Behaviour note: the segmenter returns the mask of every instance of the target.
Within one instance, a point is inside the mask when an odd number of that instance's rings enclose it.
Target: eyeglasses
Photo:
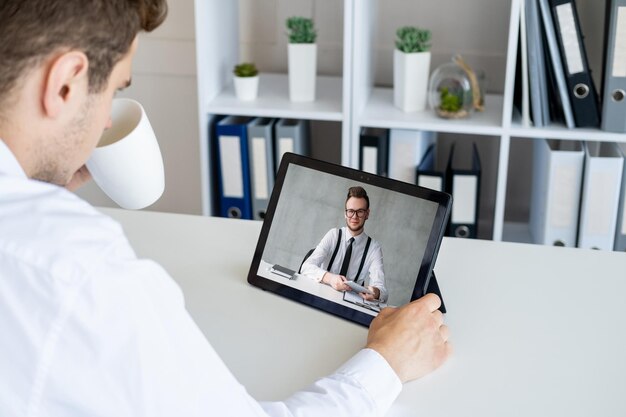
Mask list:
[[[365,209],[361,209],[355,210],[351,209],[347,209],[346,208],[345,213],[348,218],[353,218],[356,213],[357,218],[363,218],[367,210]]]

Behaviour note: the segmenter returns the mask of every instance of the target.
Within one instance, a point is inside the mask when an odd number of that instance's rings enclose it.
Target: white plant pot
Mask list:
[[[242,101],[252,101],[256,99],[258,92],[259,76],[257,75],[253,77],[241,77],[235,76],[234,79],[235,90],[237,98]]]
[[[427,52],[405,53],[396,49],[394,51],[394,105],[406,112],[414,112],[426,109],[428,83],[430,68],[431,52]]]
[[[289,84],[289,92],[290,100],[294,102],[310,102],[315,100],[316,80],[316,68],[317,44],[289,44],[288,46],[288,62]]]

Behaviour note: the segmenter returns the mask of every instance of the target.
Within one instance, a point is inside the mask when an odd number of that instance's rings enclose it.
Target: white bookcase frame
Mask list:
[[[342,131],[341,164],[357,168],[360,127],[400,128],[496,137],[499,142],[492,240],[526,241],[528,233],[528,224],[505,224],[506,191],[511,141],[519,138],[608,141],[626,142],[626,134],[609,133],[596,129],[570,129],[556,125],[544,128],[524,127],[513,110],[513,99],[521,7],[524,0],[511,0],[509,29],[503,95],[487,95],[485,111],[464,120],[447,120],[439,118],[430,110],[416,113],[405,113],[393,107],[393,92],[391,88],[374,87],[376,54],[377,11],[383,0],[344,0],[343,75],[338,77],[318,76],[317,99],[312,103],[293,103],[288,100],[287,74],[261,74],[259,100],[245,104],[235,99],[232,82],[232,69],[239,59],[239,21],[238,0],[195,0],[199,122],[203,196],[203,213],[209,216],[211,209],[211,194],[208,125],[212,116],[218,114],[234,114],[248,116],[283,117],[340,122]]]
[[[233,114],[245,116],[278,117],[340,122],[342,126],[342,138],[350,137],[350,122],[351,108],[349,74],[352,64],[352,49],[346,45],[352,45],[352,14],[353,0],[344,0],[343,68],[344,74],[340,77],[317,76],[316,102],[308,103],[292,103],[288,97],[288,81],[287,74],[270,74],[264,73],[260,74],[259,98],[251,103],[240,102],[235,98],[232,80],[232,69],[239,59],[239,19],[238,0],[195,0],[196,47],[197,53],[198,99],[202,186],[202,199],[203,215],[210,215],[212,205],[211,198],[213,190],[209,177],[211,170],[209,156],[209,121],[214,114]],[[341,148],[343,165],[351,165],[349,141],[343,139]]]

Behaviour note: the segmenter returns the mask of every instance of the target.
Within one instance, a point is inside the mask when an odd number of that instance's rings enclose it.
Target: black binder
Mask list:
[[[449,236],[465,238],[476,238],[478,231],[478,219],[480,195],[481,165],[476,143],[472,143],[471,152],[468,146],[457,148],[454,142],[450,151],[446,173],[447,192],[453,196],[453,204],[447,234]]]
[[[361,129],[360,135],[359,156],[359,169],[377,175],[384,176],[388,176],[388,161],[389,139],[389,130],[380,128],[364,128]]]
[[[600,123],[600,110],[597,90],[593,82],[589,66],[576,5],[574,0],[549,0],[551,14],[554,25],[565,77],[576,127],[598,127]]]
[[[431,144],[427,149],[422,159],[416,169],[416,185],[438,191],[445,191],[446,184],[445,179],[445,170],[439,170],[436,166],[436,148],[435,144]]]

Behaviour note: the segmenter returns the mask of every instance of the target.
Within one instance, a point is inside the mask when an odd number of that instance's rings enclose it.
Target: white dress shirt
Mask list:
[[[401,390],[401,383],[386,361],[375,350],[363,349],[331,376],[319,380],[307,389],[297,393],[283,402],[259,403],[251,397],[227,369],[186,311],[182,292],[166,271],[153,261],[137,258],[118,224],[64,188],[28,179],[7,146],[0,140],[0,341],[0,416],[22,417],[89,416],[141,417],[202,416],[377,416],[385,413]]]
[[[380,243],[372,239],[366,256],[364,266],[358,278],[357,276],[369,235],[363,232],[355,237],[346,277],[358,283],[364,281],[365,285],[369,285],[378,288],[380,292],[379,301],[387,302],[388,294],[385,284],[382,249]],[[332,265],[328,268],[329,263],[336,248],[338,237],[338,228],[333,228],[327,232],[308,259],[302,265],[301,273],[320,282],[327,271],[339,275],[349,241],[353,237],[345,225],[342,229],[342,241]]]

